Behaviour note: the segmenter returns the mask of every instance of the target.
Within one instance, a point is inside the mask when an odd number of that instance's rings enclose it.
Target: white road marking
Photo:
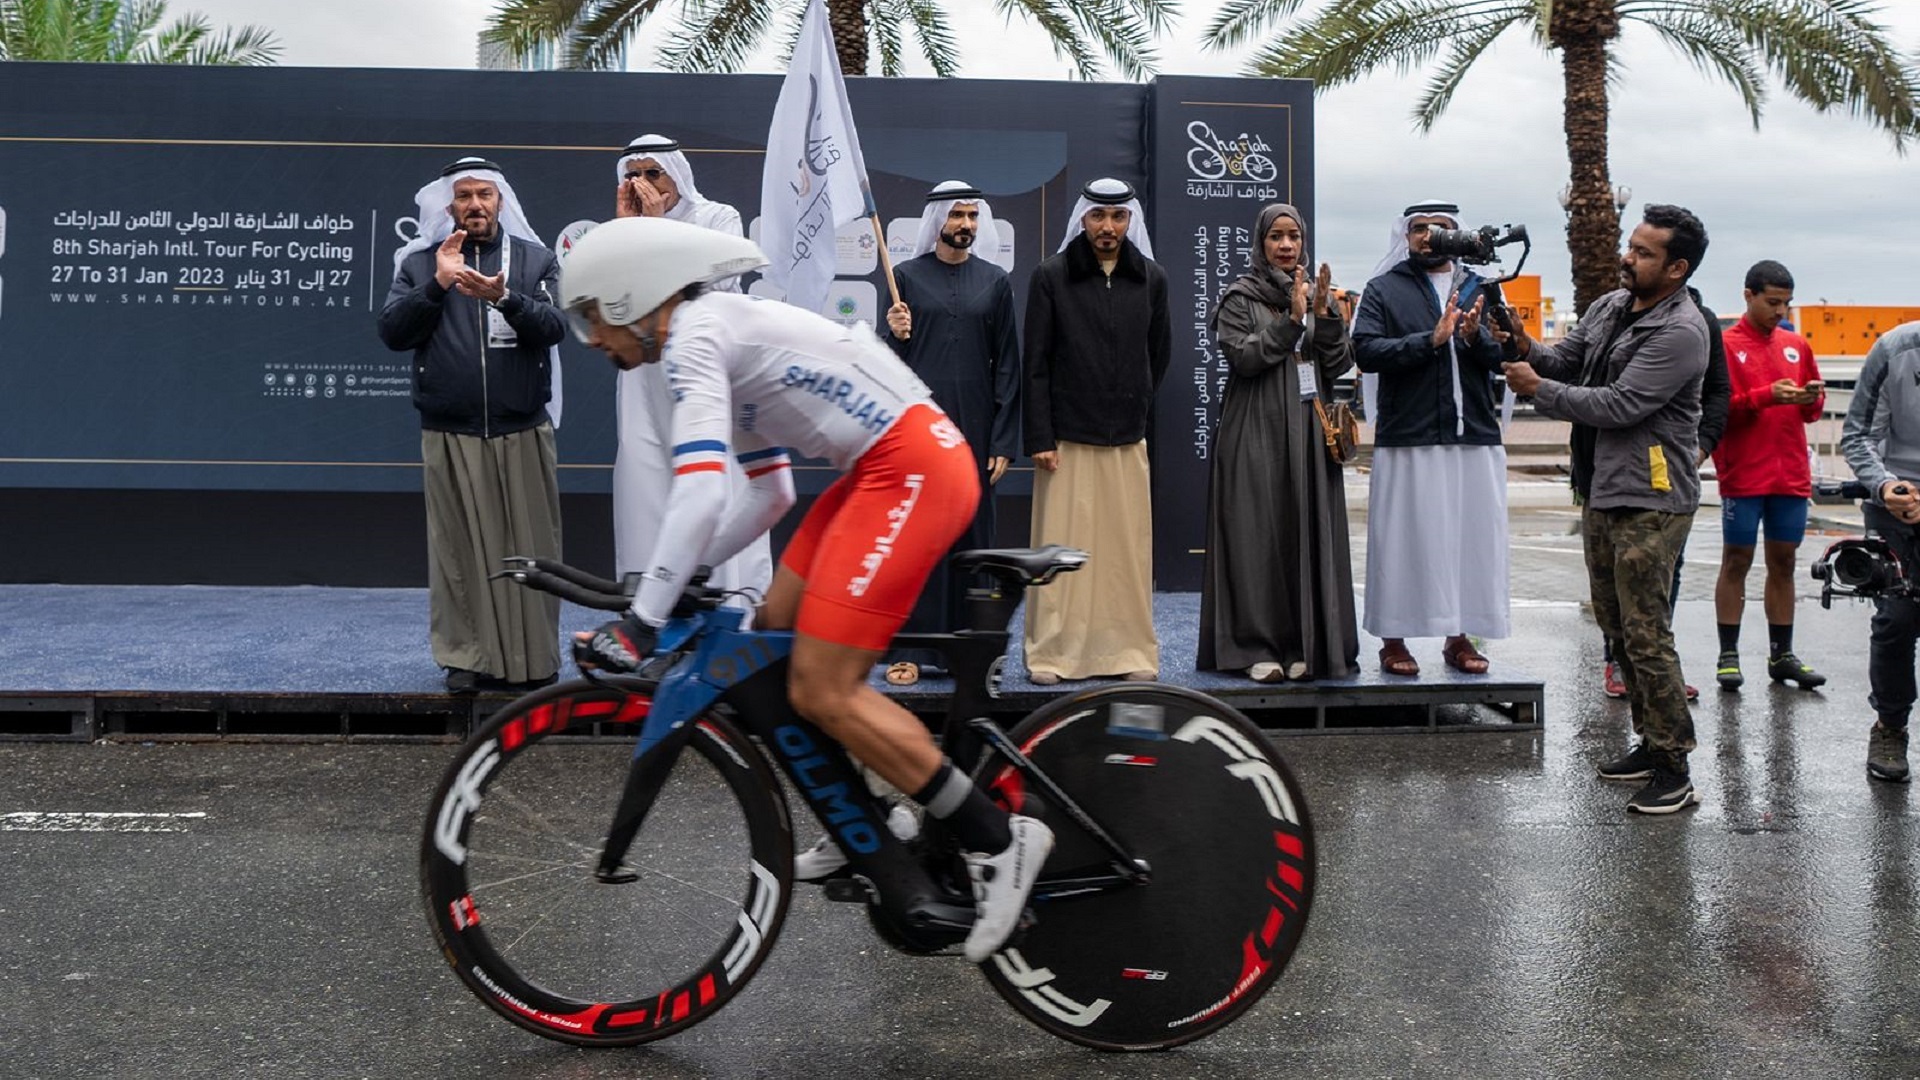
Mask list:
[[[208,816],[205,812],[168,813],[158,812],[52,812],[21,811],[0,813],[0,832],[184,832],[188,823],[203,820]]]

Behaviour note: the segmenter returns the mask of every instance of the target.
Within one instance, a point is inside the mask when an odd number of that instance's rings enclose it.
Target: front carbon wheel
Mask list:
[[[779,783],[757,748],[723,717],[703,715],[648,754],[677,754],[624,861],[637,875],[623,883],[603,883],[594,872],[634,759],[635,738],[650,706],[649,686],[634,679],[621,686],[568,682],[515,701],[490,718],[457,755],[432,799],[421,849],[421,886],[436,940],[460,979],[488,1006],[521,1027],[547,1038],[588,1046],[630,1045],[662,1038],[704,1020],[748,984],[777,937],[791,894],[792,832]]]

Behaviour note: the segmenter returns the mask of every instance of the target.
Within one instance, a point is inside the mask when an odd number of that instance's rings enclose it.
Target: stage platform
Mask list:
[[[459,738],[506,699],[494,694],[461,698],[446,694],[428,650],[426,590],[289,587],[0,585],[0,740],[171,739],[446,740]],[[1497,658],[1488,676],[1462,676],[1441,664],[1438,641],[1415,643],[1423,673],[1416,679],[1389,678],[1378,671],[1377,641],[1362,636],[1361,673],[1352,679],[1270,685],[1193,668],[1199,595],[1172,592],[1155,597],[1155,621],[1162,640],[1162,681],[1215,694],[1269,729],[1303,732],[1523,730],[1541,726],[1545,685]],[[1009,719],[1096,681],[1032,684],[1016,643],[1001,673],[997,701]],[[933,677],[907,688],[889,687],[876,675],[874,684],[922,716],[942,714],[952,682]],[[562,614],[562,631],[595,626],[605,615],[568,605]]]

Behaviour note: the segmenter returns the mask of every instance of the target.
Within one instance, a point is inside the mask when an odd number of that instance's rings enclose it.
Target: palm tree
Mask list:
[[[1419,130],[1430,131],[1449,103],[1469,68],[1506,30],[1522,27],[1545,49],[1559,51],[1562,68],[1564,129],[1570,166],[1568,242],[1574,274],[1576,312],[1617,286],[1620,227],[1608,171],[1608,92],[1618,68],[1613,49],[1625,21],[1644,23],[1699,68],[1734,86],[1758,128],[1770,72],[1794,95],[1819,111],[1842,110],[1884,129],[1900,153],[1920,131],[1920,74],[1904,63],[1873,16],[1882,5],[1874,0],[1344,0],[1294,20],[1305,0],[1228,0],[1206,32],[1208,47],[1230,49],[1273,25],[1275,31],[1247,65],[1249,74],[1311,78],[1320,90],[1352,82],[1386,65],[1404,71],[1441,57],[1412,113]]]
[[[269,31],[252,25],[216,32],[204,15],[189,13],[163,26],[167,0],[0,0],[0,60],[17,60],[262,66],[274,63],[281,49]]]
[[[617,64],[628,41],[649,18],[671,5],[679,20],[660,53],[660,62],[668,71],[736,71],[780,20],[789,51],[807,5],[804,0],[582,0],[504,0],[493,15],[486,36],[521,57],[547,45],[562,45],[561,67],[603,70]],[[993,0],[995,10],[1009,21],[1016,13],[1036,23],[1050,38],[1056,55],[1070,59],[1079,78],[1099,78],[1102,53],[1124,77],[1138,79],[1150,74],[1156,59],[1150,41],[1167,26],[1177,0]],[[847,75],[867,75],[870,49],[878,52],[882,75],[901,74],[910,36],[937,75],[948,78],[957,72],[957,50],[945,0],[825,0],[842,70]]]

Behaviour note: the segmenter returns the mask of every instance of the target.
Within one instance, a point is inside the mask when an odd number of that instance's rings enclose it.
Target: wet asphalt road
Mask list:
[[[649,1048],[589,1052],[542,1041],[500,1021],[470,997],[435,954],[417,899],[413,864],[426,797],[454,748],[440,745],[0,744],[0,811],[120,811],[206,816],[148,820],[177,831],[114,833],[0,830],[0,1077],[612,1077],[749,1076],[1920,1077],[1919,913],[1920,821],[1911,790],[1864,779],[1866,608],[1799,604],[1799,652],[1833,679],[1819,694],[1751,682],[1738,696],[1705,689],[1693,768],[1705,805],[1670,819],[1635,819],[1623,811],[1631,787],[1593,780],[1592,766],[1625,747],[1626,707],[1598,696],[1598,649],[1570,516],[1545,510],[1514,515],[1515,637],[1487,651],[1548,681],[1543,733],[1285,736],[1278,743],[1305,785],[1321,843],[1320,888],[1304,944],[1272,993],[1241,1022],[1209,1040],[1162,1055],[1114,1056],[1075,1048],[1024,1024],[958,959],[903,957],[878,944],[855,909],[800,895],[773,956],[749,989],[708,1024]],[[1708,511],[1697,527],[1677,621],[1688,670],[1710,684],[1717,526]],[[1755,573],[1746,633],[1750,679],[1764,645]],[[1422,663],[1438,663],[1438,642],[1421,643]]]

